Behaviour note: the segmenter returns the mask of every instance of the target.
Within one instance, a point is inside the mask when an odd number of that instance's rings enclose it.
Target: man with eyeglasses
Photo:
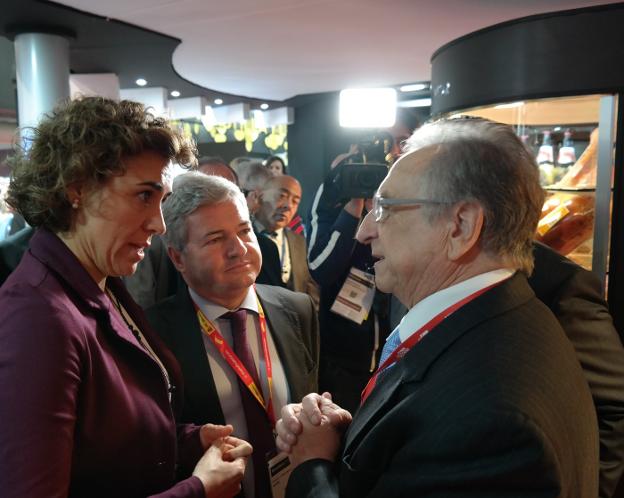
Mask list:
[[[277,425],[277,446],[290,453],[294,469],[288,483],[286,498],[301,497],[560,497],[594,497],[598,490],[598,430],[591,396],[574,351],[553,314],[535,295],[526,281],[533,267],[532,242],[544,198],[535,161],[510,128],[489,120],[441,120],[421,127],[408,141],[407,150],[378,189],[372,208],[360,227],[357,240],[372,247],[377,288],[396,296],[410,310],[386,342],[379,367],[362,393],[361,404],[354,417],[331,401],[330,394],[310,394],[299,404],[286,406]]]

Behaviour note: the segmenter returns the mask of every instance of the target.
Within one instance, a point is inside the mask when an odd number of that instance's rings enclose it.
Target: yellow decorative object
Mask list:
[[[253,149],[254,145],[264,133],[264,144],[271,152],[275,152],[282,147],[287,151],[287,125],[279,125],[273,128],[261,127],[256,127],[253,117],[242,123],[230,123],[217,125],[209,128],[204,126],[199,122],[193,123],[192,129],[190,124],[186,122],[179,122],[184,128],[185,133],[195,132],[193,134],[197,139],[203,126],[206,131],[216,143],[224,143],[228,141],[245,142],[245,149],[250,153]],[[227,135],[231,129],[231,135]]]
[[[186,137],[191,138],[193,137],[192,129],[190,124],[185,122],[183,125],[183,132]]]
[[[245,130],[241,129],[236,129],[234,132],[234,137],[236,141],[242,141],[245,139],[246,135]]]

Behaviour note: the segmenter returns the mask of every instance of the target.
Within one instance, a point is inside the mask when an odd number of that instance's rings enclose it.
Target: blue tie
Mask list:
[[[379,365],[382,365],[384,362],[390,355],[402,342],[400,338],[399,331],[399,327],[398,325],[388,337],[384,345],[380,358]]]

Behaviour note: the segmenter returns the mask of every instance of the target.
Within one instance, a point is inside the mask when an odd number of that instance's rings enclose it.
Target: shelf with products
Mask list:
[[[602,116],[601,111],[604,100],[602,95],[583,96],[545,99],[508,103],[463,110],[458,114],[482,117],[511,125],[522,140],[533,153],[540,170],[540,181],[547,194],[537,232],[536,238],[588,269],[596,269],[595,246],[605,247],[605,244],[595,244],[597,233],[596,213],[597,207],[598,150]],[[606,216],[606,229],[600,230],[607,232],[610,227],[610,210]],[[612,171],[612,158],[608,158],[610,163],[605,167]],[[606,263],[599,261],[603,273],[606,269]],[[610,182],[607,186],[610,197],[611,186]],[[610,128],[607,121],[605,129]]]

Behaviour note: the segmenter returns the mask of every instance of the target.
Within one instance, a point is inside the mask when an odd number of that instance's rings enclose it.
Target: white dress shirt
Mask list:
[[[278,250],[278,254],[281,270],[281,278],[283,283],[287,283],[291,274],[291,261],[288,242],[284,232],[284,228],[280,228],[271,233],[269,233],[265,227],[256,219],[254,223],[258,233],[267,237],[276,244]]]
[[[438,314],[474,293],[504,280],[512,276],[516,270],[506,269],[498,269],[478,275],[444,289],[440,290],[422,300],[412,307],[399,323],[399,330],[400,342],[404,341],[427,323]]]
[[[275,243],[277,245],[281,268],[281,275],[283,283],[287,283],[290,277],[291,271],[291,260],[289,252],[289,246],[283,228],[275,230],[275,237],[270,237]]]

